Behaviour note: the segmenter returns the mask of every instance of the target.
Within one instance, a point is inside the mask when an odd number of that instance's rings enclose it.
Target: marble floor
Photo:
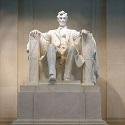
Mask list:
[[[115,123],[111,122],[113,123],[108,123],[108,125],[125,125],[125,123],[121,122],[116,122],[118,123],[114,122]]]
[[[122,122],[111,122],[113,123],[108,123],[108,125],[125,125],[125,121],[124,123]],[[11,125],[11,123],[8,123],[0,122],[0,125]]]

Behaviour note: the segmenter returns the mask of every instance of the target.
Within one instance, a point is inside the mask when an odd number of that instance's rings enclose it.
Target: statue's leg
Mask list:
[[[74,55],[76,55],[76,53],[77,53],[75,48],[73,47],[69,47],[67,50],[67,56],[65,66],[64,76],[64,80],[69,81],[67,80],[71,80],[71,76],[72,66],[74,59]]]
[[[51,43],[48,47],[47,54],[47,58],[49,73],[49,81],[55,81],[56,79],[56,51],[57,53],[56,47],[52,44]]]

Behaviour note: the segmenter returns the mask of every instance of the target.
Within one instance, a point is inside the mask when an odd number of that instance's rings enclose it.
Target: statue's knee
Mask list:
[[[56,47],[52,44],[49,44],[48,47],[52,47],[50,48],[54,47],[54,48]]]
[[[55,46],[53,44],[49,44],[48,47],[48,49],[55,49]]]
[[[76,54],[75,53],[76,49],[73,47],[69,47],[68,49],[68,53]]]

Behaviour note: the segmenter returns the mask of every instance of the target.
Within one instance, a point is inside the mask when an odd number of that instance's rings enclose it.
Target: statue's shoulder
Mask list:
[[[73,35],[78,34],[80,33],[76,30],[74,29],[68,29],[69,31],[68,32]]]
[[[48,33],[54,33],[58,30],[56,29],[51,29],[53,30],[49,30]]]
[[[77,30],[73,29],[67,29],[71,32],[79,32]]]

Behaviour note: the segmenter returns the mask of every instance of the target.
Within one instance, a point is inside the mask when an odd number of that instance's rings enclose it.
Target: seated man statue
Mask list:
[[[96,50],[96,44],[92,34],[88,31],[84,29],[79,32],[75,30],[69,29],[67,28],[67,24],[68,16],[66,12],[62,11],[60,11],[57,16],[57,18],[59,25],[58,29],[51,30],[45,33],[41,33],[40,31],[36,30],[31,31],[29,35],[29,38],[33,37],[33,38],[37,39],[37,43],[39,43],[41,47],[41,49],[45,50],[43,55],[40,55],[39,60],[41,60],[45,57],[47,58],[49,73],[49,82],[51,83],[55,83],[56,81],[56,62],[57,58],[61,58],[60,64],[61,63],[65,62],[65,66],[63,78],[64,81],[70,81],[71,79],[71,73],[73,60],[75,60],[76,66],[84,68],[83,69],[83,74],[82,79],[84,84],[90,85],[94,85],[96,83],[96,79],[98,75],[96,63],[96,55],[97,57]],[[27,46],[27,50],[29,53],[30,49],[30,39]],[[31,48],[33,49],[37,46],[35,45]]]

